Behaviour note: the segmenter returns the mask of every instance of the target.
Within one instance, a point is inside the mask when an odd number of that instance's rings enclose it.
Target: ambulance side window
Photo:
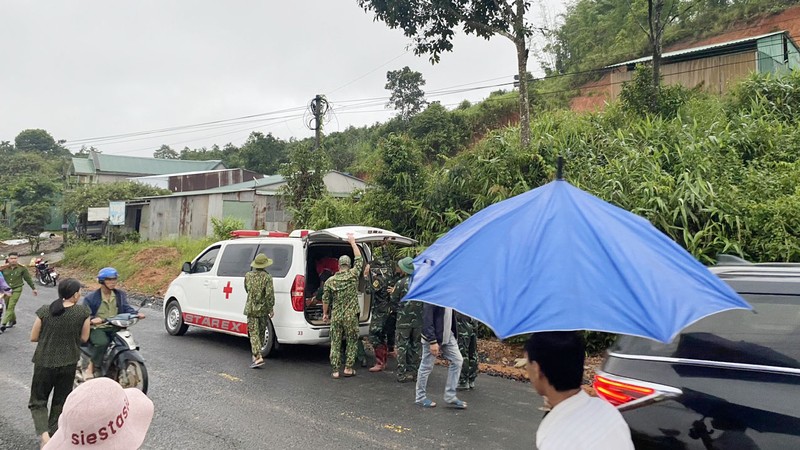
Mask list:
[[[228,244],[221,257],[217,274],[217,276],[224,277],[244,277],[245,273],[250,270],[250,265],[256,254],[257,244]]]
[[[263,253],[274,262],[266,270],[275,278],[284,278],[288,273],[292,264],[293,248],[291,245],[281,244],[261,244],[258,249],[258,253]]]
[[[191,270],[191,273],[201,273],[210,272],[213,267],[219,253],[220,247],[215,247],[210,249],[196,260]]]

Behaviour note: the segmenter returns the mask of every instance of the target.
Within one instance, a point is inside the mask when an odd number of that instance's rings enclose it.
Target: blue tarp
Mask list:
[[[686,326],[708,315],[734,308],[751,309],[741,297],[691,255],[643,218],[608,203],[561,180],[556,181],[485,208],[451,230],[414,260],[415,271],[412,286],[404,300],[416,300],[453,308],[486,324],[501,338],[537,331],[591,330],[633,335],[669,342]]]

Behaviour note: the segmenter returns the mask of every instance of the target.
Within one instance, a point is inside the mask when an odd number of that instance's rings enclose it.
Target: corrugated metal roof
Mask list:
[[[164,179],[175,176],[181,176],[198,174],[209,173],[222,172],[230,170],[238,170],[236,169],[232,169],[222,168],[224,169],[200,170],[196,170],[188,172],[172,173],[134,177],[129,178],[133,181],[141,180],[160,179]]]
[[[133,173],[137,174],[158,175],[195,171],[209,170],[217,168],[222,165],[222,160],[193,161],[191,160],[176,160],[149,158],[116,155],[98,154],[99,165],[96,169],[101,172]]]
[[[94,167],[90,158],[85,158],[73,157],[72,159],[73,169],[75,174],[95,174]]]
[[[268,186],[284,183],[285,181],[284,177],[280,175],[273,175],[262,178],[253,180],[205,190],[179,192],[163,196],[143,197],[141,198],[156,198],[173,197],[215,194],[239,192],[257,189],[262,189]]]
[[[722,49],[722,48],[735,45],[759,40],[768,37],[785,33],[785,30],[736,40],[735,40],[714,44],[663,53],[661,58],[665,60],[667,59],[694,53],[698,53],[714,49]],[[607,66],[605,68],[612,68],[629,65],[634,65],[652,60],[652,56],[648,56]]]
[[[92,164],[93,170],[86,172],[82,171],[88,169],[85,164],[93,159],[73,158],[73,166],[77,160],[76,173],[114,173],[136,175],[160,175],[217,169],[225,167],[221,160],[211,160],[201,161],[161,159],[96,153],[91,156],[96,158],[97,164]],[[79,165],[81,170],[77,170]]]

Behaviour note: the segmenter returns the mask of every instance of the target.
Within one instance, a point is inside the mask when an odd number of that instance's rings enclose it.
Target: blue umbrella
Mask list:
[[[591,330],[640,336],[668,343],[685,327],[706,316],[729,309],[752,309],[739,295],[683,249],[643,218],[608,203],[561,180],[557,180],[483,209],[443,236],[414,260],[414,280],[405,300],[416,300],[452,308],[485,323],[501,338],[538,331]]]

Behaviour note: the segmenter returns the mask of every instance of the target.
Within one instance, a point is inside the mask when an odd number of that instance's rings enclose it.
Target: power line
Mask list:
[[[362,79],[394,61],[408,54],[408,49],[406,51],[384,63],[378,66],[364,74],[331,91],[327,94],[329,95],[342,89]]]
[[[289,120],[279,123],[286,123],[298,116],[290,116],[266,117],[277,114],[305,110],[306,106],[299,106],[291,108],[231,118],[193,124],[151,130],[72,140],[66,143],[66,147],[72,147],[98,144],[115,145],[147,139],[199,132],[242,125],[248,123],[261,123],[265,125],[274,120],[289,118]],[[487,80],[472,82],[429,91],[426,96],[432,98],[441,97],[479,90],[511,86],[514,82],[499,83],[477,86],[471,86],[479,83],[493,81],[509,77],[500,77]],[[355,110],[347,113],[355,113],[360,109],[384,105],[389,96],[336,101],[344,104],[338,110]],[[550,75],[533,79],[537,81],[589,73],[607,73],[614,69],[602,68]],[[579,90],[581,88],[569,88],[550,92],[539,92],[538,95],[548,95]],[[594,89],[621,83],[620,82],[607,84],[590,86],[585,89]],[[776,43],[769,46],[782,46],[782,43]],[[247,120],[258,117],[263,119]],[[233,131],[223,134],[231,134],[237,131]],[[365,113],[378,111],[361,111]],[[728,64],[723,64],[715,67],[720,67]],[[483,101],[493,100],[490,98]],[[779,21],[786,22],[791,20]],[[755,28],[760,26],[748,27]]]

